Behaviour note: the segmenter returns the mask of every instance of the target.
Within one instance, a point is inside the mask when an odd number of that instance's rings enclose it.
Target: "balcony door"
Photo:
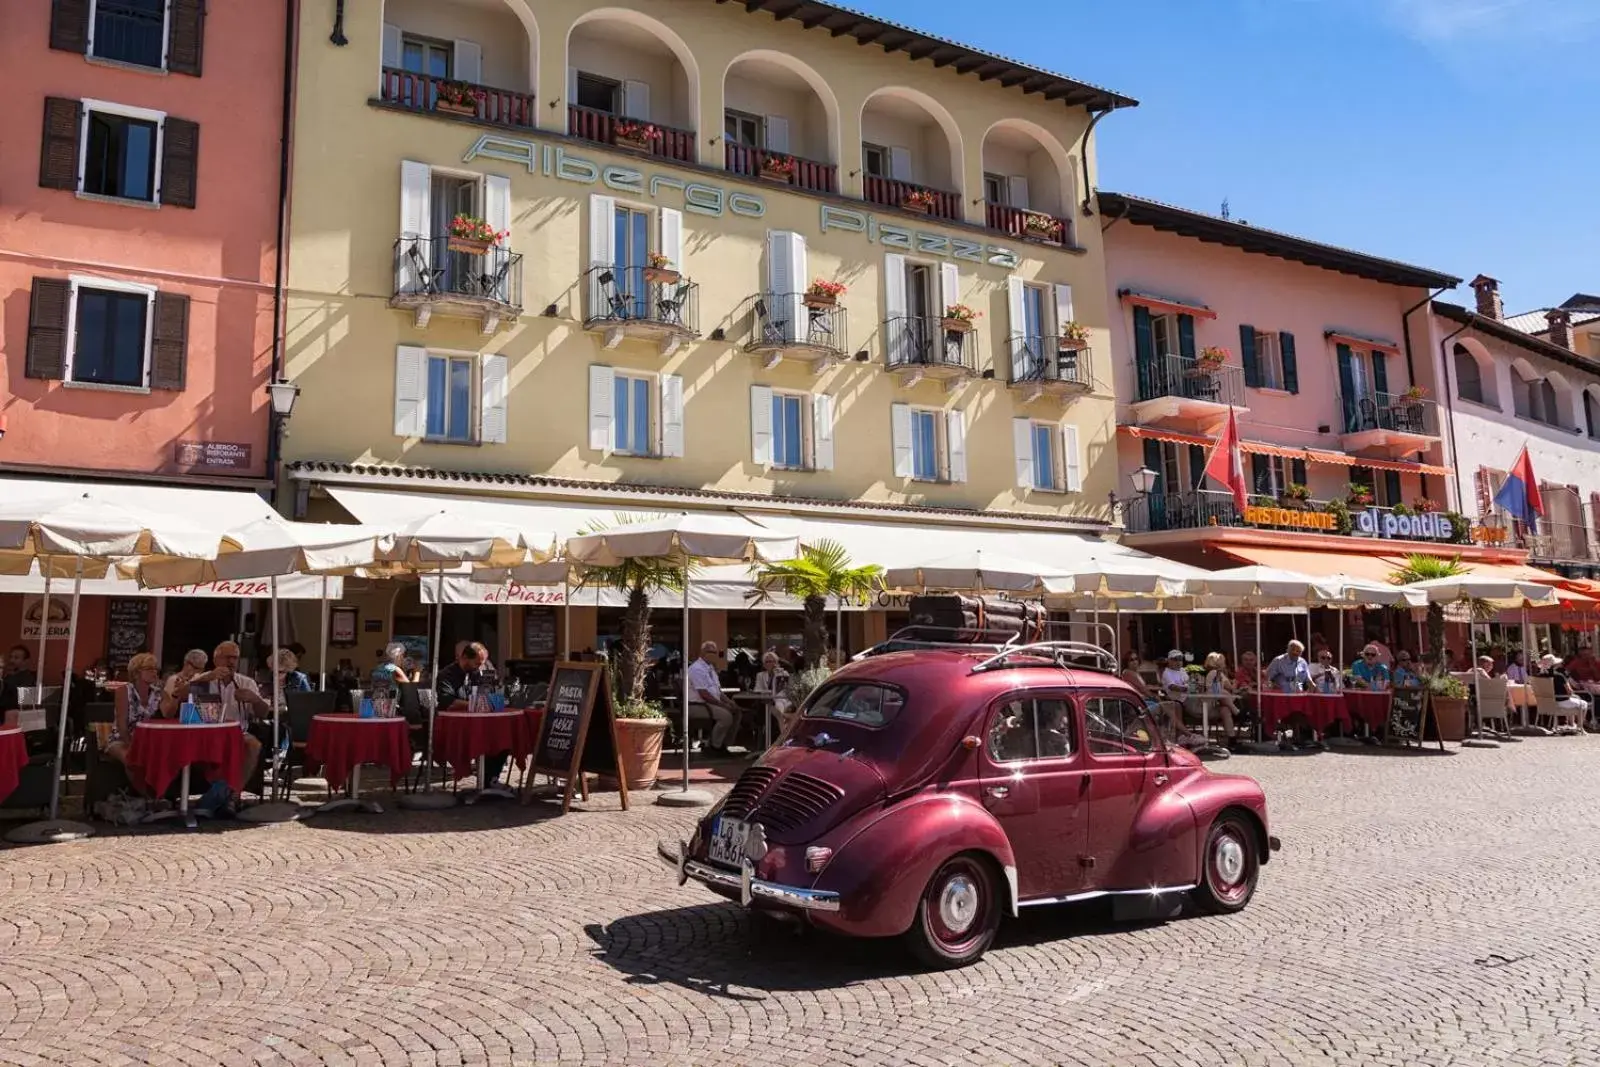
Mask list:
[[[932,267],[924,263],[907,262],[906,269],[907,320],[904,325],[906,330],[906,351],[910,361],[923,364],[933,362],[934,353],[932,347],[938,334],[936,319],[940,317],[941,309],[936,306],[935,286],[938,282]]]
[[[447,79],[452,76],[451,65],[453,46],[445,42],[406,35],[402,37],[401,58],[401,68],[406,71],[432,78]]]
[[[485,274],[481,261],[483,257],[449,250],[447,246],[452,221],[458,214],[477,219],[484,217],[480,184],[476,179],[436,173],[432,178],[430,198],[433,209],[432,234],[432,253],[435,266],[442,269],[437,285],[443,292],[469,293],[478,278]]]
[[[651,249],[650,241],[652,215],[648,212],[634,209],[618,204],[614,217],[614,270],[618,291],[626,297],[629,317],[641,319],[648,317],[648,286],[643,275]],[[673,267],[682,267],[675,263]]]

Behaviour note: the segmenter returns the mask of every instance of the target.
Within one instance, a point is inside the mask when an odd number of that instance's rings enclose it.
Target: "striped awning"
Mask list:
[[[1358,466],[1376,470],[1392,470],[1397,472],[1444,476],[1452,474],[1452,468],[1448,466],[1350,455],[1346,453],[1246,440],[1240,443],[1241,452],[1302,460],[1309,463],[1349,467]],[[1119,427],[1119,432],[1126,436],[1137,439],[1151,439],[1209,448],[1215,444],[1215,437],[1151,427],[1124,425]]]
[[[1117,293],[1124,304],[1142,306],[1158,311],[1192,315],[1197,318],[1212,319],[1217,318],[1217,313],[1205,305],[1177,298],[1123,288]]]
[[[1330,329],[1325,332],[1325,338],[1337,344],[1343,344],[1356,348],[1369,349],[1396,355],[1402,353],[1398,343],[1385,339],[1372,337],[1340,330]]]

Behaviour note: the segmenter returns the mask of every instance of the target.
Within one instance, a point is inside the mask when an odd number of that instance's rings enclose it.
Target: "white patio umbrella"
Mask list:
[[[1059,568],[1033,561],[1020,559],[982,549],[972,550],[887,569],[881,579],[887,589],[921,590],[932,589],[981,593],[985,592],[1042,593],[1047,579],[1063,579],[1067,577]]]
[[[684,563],[682,731],[683,763],[682,789],[677,793],[662,793],[657,803],[682,806],[706,806],[712,802],[711,794],[689,788],[689,695],[688,668],[691,662],[689,631],[691,564],[732,564],[793,559],[799,552],[798,539],[737,515],[680,513],[626,523],[568,539],[564,551],[566,559],[581,566],[613,566],[634,558],[660,558]]]
[[[0,553],[8,570],[21,561],[24,575],[35,558],[45,577],[45,617],[41,620],[40,669],[42,673],[49,628],[48,611],[51,578],[61,573],[60,563],[71,560],[74,583],[58,729],[49,819],[19,826],[6,835],[8,840],[25,843],[57,842],[91,836],[94,829],[86,824],[59,819],[59,803],[71,687],[83,578],[104,574],[112,557],[138,557],[154,554],[167,557],[203,558],[217,555],[222,539],[219,531],[209,531],[182,515],[153,511],[136,511],[85,491],[81,496],[40,510],[37,502],[0,503]]]

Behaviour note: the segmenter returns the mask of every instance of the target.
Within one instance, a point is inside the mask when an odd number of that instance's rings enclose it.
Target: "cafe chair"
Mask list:
[[[1508,681],[1504,676],[1481,680],[1477,683],[1476,694],[1479,702],[1478,713],[1479,730],[1501,734],[1510,734],[1510,723],[1508,707]]]
[[[413,239],[404,253],[417,280],[417,285],[420,292],[432,294],[436,292],[438,279],[446,269],[441,265],[436,267],[430,263],[422,248],[422,239]]]
[[[290,800],[294,783],[305,768],[305,751],[314,717],[319,714],[329,714],[334,712],[337,694],[330,691],[316,692],[291,692],[285,694],[285,708],[283,716],[279,767],[282,781],[274,781],[274,798],[281,800]]]
[[[788,319],[774,320],[765,299],[757,299],[752,307],[760,328],[762,344],[783,344],[787,339]]]
[[[1536,725],[1544,726],[1548,719],[1549,727],[1553,730],[1565,725],[1581,732],[1583,708],[1563,708],[1555,695],[1554,679],[1549,677],[1531,677],[1528,682],[1528,687],[1536,702]]]
[[[689,294],[690,282],[680,281],[674,288],[670,297],[663,292],[657,299],[657,321],[665,324],[681,326],[683,310]]]
[[[596,282],[600,289],[599,294],[609,307],[609,314],[603,317],[612,319],[623,320],[632,318],[633,302],[631,296],[620,291],[616,284],[615,276],[612,270],[608,269],[600,272],[596,277]]]

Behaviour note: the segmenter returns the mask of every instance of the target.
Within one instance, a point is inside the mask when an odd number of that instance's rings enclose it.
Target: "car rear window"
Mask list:
[[[805,717],[809,719],[825,719],[850,722],[869,727],[882,726],[893,720],[903,707],[905,697],[903,692],[890,686],[867,682],[825,684],[816,694],[805,711]]]

